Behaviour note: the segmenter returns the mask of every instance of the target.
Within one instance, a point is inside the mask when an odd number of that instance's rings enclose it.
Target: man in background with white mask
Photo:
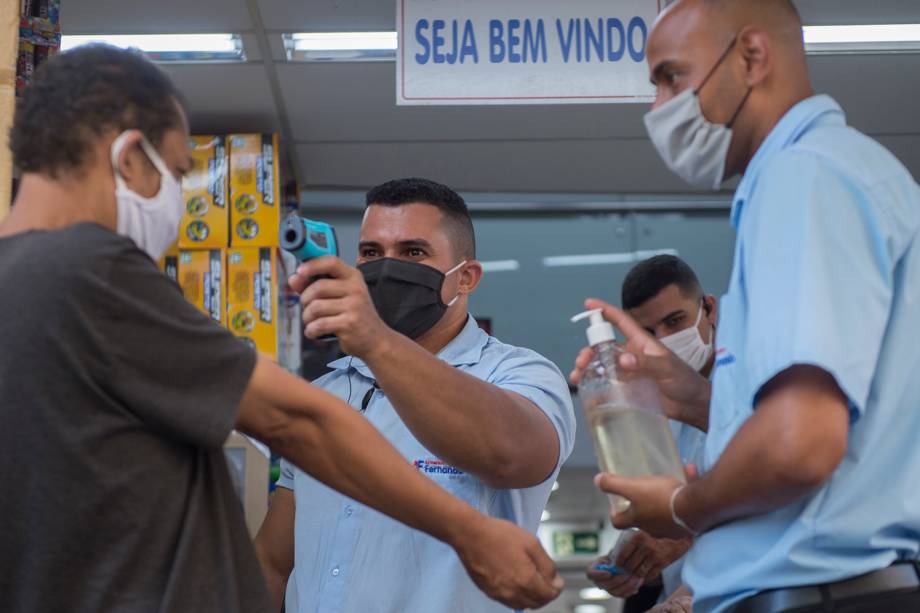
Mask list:
[[[221,447],[234,427],[256,438],[330,487],[452,545],[478,586],[511,606],[538,607],[558,595],[561,586],[553,565],[533,536],[510,523],[486,517],[419,474],[367,421],[335,397],[291,375],[249,348],[189,303],[153,263],[177,233],[182,201],[178,180],[190,164],[188,125],[170,79],[138,53],[95,45],[63,53],[44,63],[18,101],[10,145],[22,179],[12,211],[0,226],[0,285],[3,289],[0,361],[0,518],[0,608],[4,613],[67,612],[133,612],[263,613],[273,611]]]
[[[553,363],[531,350],[505,344],[482,331],[468,311],[470,297],[482,278],[472,221],[463,198],[448,187],[424,178],[391,180],[368,191],[355,268],[332,256],[303,263],[289,284],[301,294],[306,335],[313,340],[334,333],[347,356],[329,365],[334,371],[314,382],[360,411],[422,474],[484,514],[505,519],[535,533],[559,468],[573,450],[575,421],[568,384]],[[442,544],[402,526],[285,463],[270,510],[255,542],[271,591],[279,608],[287,579],[286,602],[287,613],[444,612],[507,613],[507,608],[488,601],[475,589],[456,557]]]
[[[641,262],[631,269],[624,280],[621,291],[621,303],[624,309],[647,332],[659,340],[682,360],[704,377],[709,378],[715,362],[714,342],[717,318],[717,302],[714,295],[705,294],[697,276],[687,263],[674,255],[658,255]],[[603,558],[597,562],[612,563],[627,570],[629,574],[615,576],[589,566],[587,577],[614,595],[627,598],[623,613],[643,613],[656,604],[661,596],[670,597],[681,584],[682,558],[692,544],[692,538],[672,539],[656,539],[640,531],[624,547],[616,561]],[[671,419],[671,428],[683,465],[696,465],[700,462],[705,436],[704,431],[695,426]]]
[[[810,82],[799,15],[789,0],[679,0],[660,16],[649,36],[647,56],[658,99],[647,119],[650,134],[667,164],[681,176],[711,188],[737,175],[744,175],[734,196],[730,220],[738,232],[728,294],[721,299],[715,370],[711,386],[620,310],[591,300],[628,338],[620,367],[643,370],[656,379],[671,417],[708,422],[701,474],[683,484],[671,477],[599,477],[600,488],[631,500],[628,510],[613,517],[616,527],[636,526],[658,537],[697,535],[682,572],[698,613],[792,612],[903,613],[920,611],[920,396],[920,326],[916,325],[920,290],[920,189],[905,167],[881,145],[847,125],[842,108],[828,96],[815,96]],[[580,356],[576,366],[584,368],[588,356]]]

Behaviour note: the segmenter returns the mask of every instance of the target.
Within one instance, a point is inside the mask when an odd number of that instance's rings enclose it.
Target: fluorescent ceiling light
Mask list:
[[[920,51],[920,24],[878,24],[874,25],[851,25],[807,26],[803,28],[806,50],[812,54],[875,53],[904,53]]]
[[[516,260],[500,260],[498,261],[486,261],[480,262],[484,272],[501,272],[516,271],[520,269],[520,263]]]
[[[604,590],[596,587],[589,587],[580,590],[579,595],[580,599],[588,601],[598,601],[611,599],[611,594]]]
[[[656,255],[679,255],[676,249],[663,249],[661,250],[643,250],[631,252],[598,254],[552,256],[542,259],[542,264],[547,267],[560,267],[597,265],[630,264],[647,259]]]
[[[395,61],[395,54],[398,47],[397,31],[384,31],[382,32],[326,32],[285,34],[285,43],[288,59],[292,61]]]
[[[245,59],[239,37],[234,34],[140,34],[138,35],[62,35],[61,51],[66,51],[85,44],[102,43],[122,48],[138,48],[155,61],[241,61]]]
[[[321,51],[344,50],[397,50],[397,34],[394,30],[384,32],[356,32],[296,33],[291,35],[296,48],[306,50]]]
[[[548,521],[551,517],[552,516],[550,512],[546,510],[543,510],[541,516],[541,522],[543,522]]]
[[[603,605],[595,604],[579,604],[574,609],[574,613],[607,613],[607,607]]]

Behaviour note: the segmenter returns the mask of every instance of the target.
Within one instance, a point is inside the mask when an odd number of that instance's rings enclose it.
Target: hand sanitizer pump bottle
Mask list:
[[[580,401],[591,433],[599,466],[602,471],[630,477],[653,475],[670,475],[685,483],[683,468],[660,398],[657,386],[653,380],[640,374],[624,372],[618,365],[618,356],[623,352],[616,344],[613,326],[603,319],[601,309],[583,312],[572,318],[573,322],[590,318],[586,336],[595,353],[594,359],[585,370],[578,388]],[[612,495],[611,500],[617,511],[623,511],[629,507],[628,501]]]

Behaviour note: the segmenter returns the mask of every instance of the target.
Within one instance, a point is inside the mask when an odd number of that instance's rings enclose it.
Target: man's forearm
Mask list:
[[[847,422],[846,409],[830,400],[814,398],[795,403],[780,398],[761,404],[739,430],[711,471],[701,478],[685,487],[675,502],[676,513],[693,528],[703,531],[739,518],[769,512],[793,502],[810,493],[829,478],[845,451]]]
[[[267,554],[255,543],[255,547],[257,558],[259,562],[273,606],[276,611],[280,611],[284,602],[285,589],[287,577],[280,574],[272,565]]]
[[[284,407],[266,433],[250,433],[266,442],[275,451],[301,469],[332,488],[397,520],[454,545],[463,526],[478,516],[473,509],[441,488],[418,472],[361,416],[336,398],[304,382],[298,382],[277,396],[284,396]]]
[[[741,463],[729,464],[729,457],[720,460],[718,467],[699,480],[687,486],[678,497],[675,503],[676,513],[694,529],[703,532],[728,522],[745,517],[769,512],[796,500],[812,491],[814,486],[786,482],[766,465],[755,460],[756,454],[749,458],[741,458]]]
[[[516,473],[504,487],[522,487],[537,484],[551,473],[558,459],[559,443],[554,429],[548,418],[528,401],[450,366],[405,337],[395,335],[392,339],[379,345],[374,354],[366,357],[367,363],[379,384],[403,421],[419,441],[442,459],[458,468],[472,473],[488,482],[497,482],[508,469]],[[521,440],[529,440],[529,445],[520,445]]]

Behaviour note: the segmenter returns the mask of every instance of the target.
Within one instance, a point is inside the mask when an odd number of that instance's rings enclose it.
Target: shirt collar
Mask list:
[[[845,125],[845,115],[839,104],[827,95],[817,95],[804,100],[792,107],[776,125],[759,148],[750,163],[734,195],[731,213],[731,222],[737,231],[744,204],[749,200],[759,172],[773,156],[791,145],[817,123],[818,119],[831,114],[841,125]]]
[[[457,336],[453,339],[437,354],[438,358],[455,367],[476,364],[481,360],[482,352],[490,338],[478,325],[473,316],[468,316],[466,324]],[[331,369],[349,371],[353,369],[365,378],[373,380],[374,376],[366,364],[360,359],[350,356],[346,356],[327,364]]]

